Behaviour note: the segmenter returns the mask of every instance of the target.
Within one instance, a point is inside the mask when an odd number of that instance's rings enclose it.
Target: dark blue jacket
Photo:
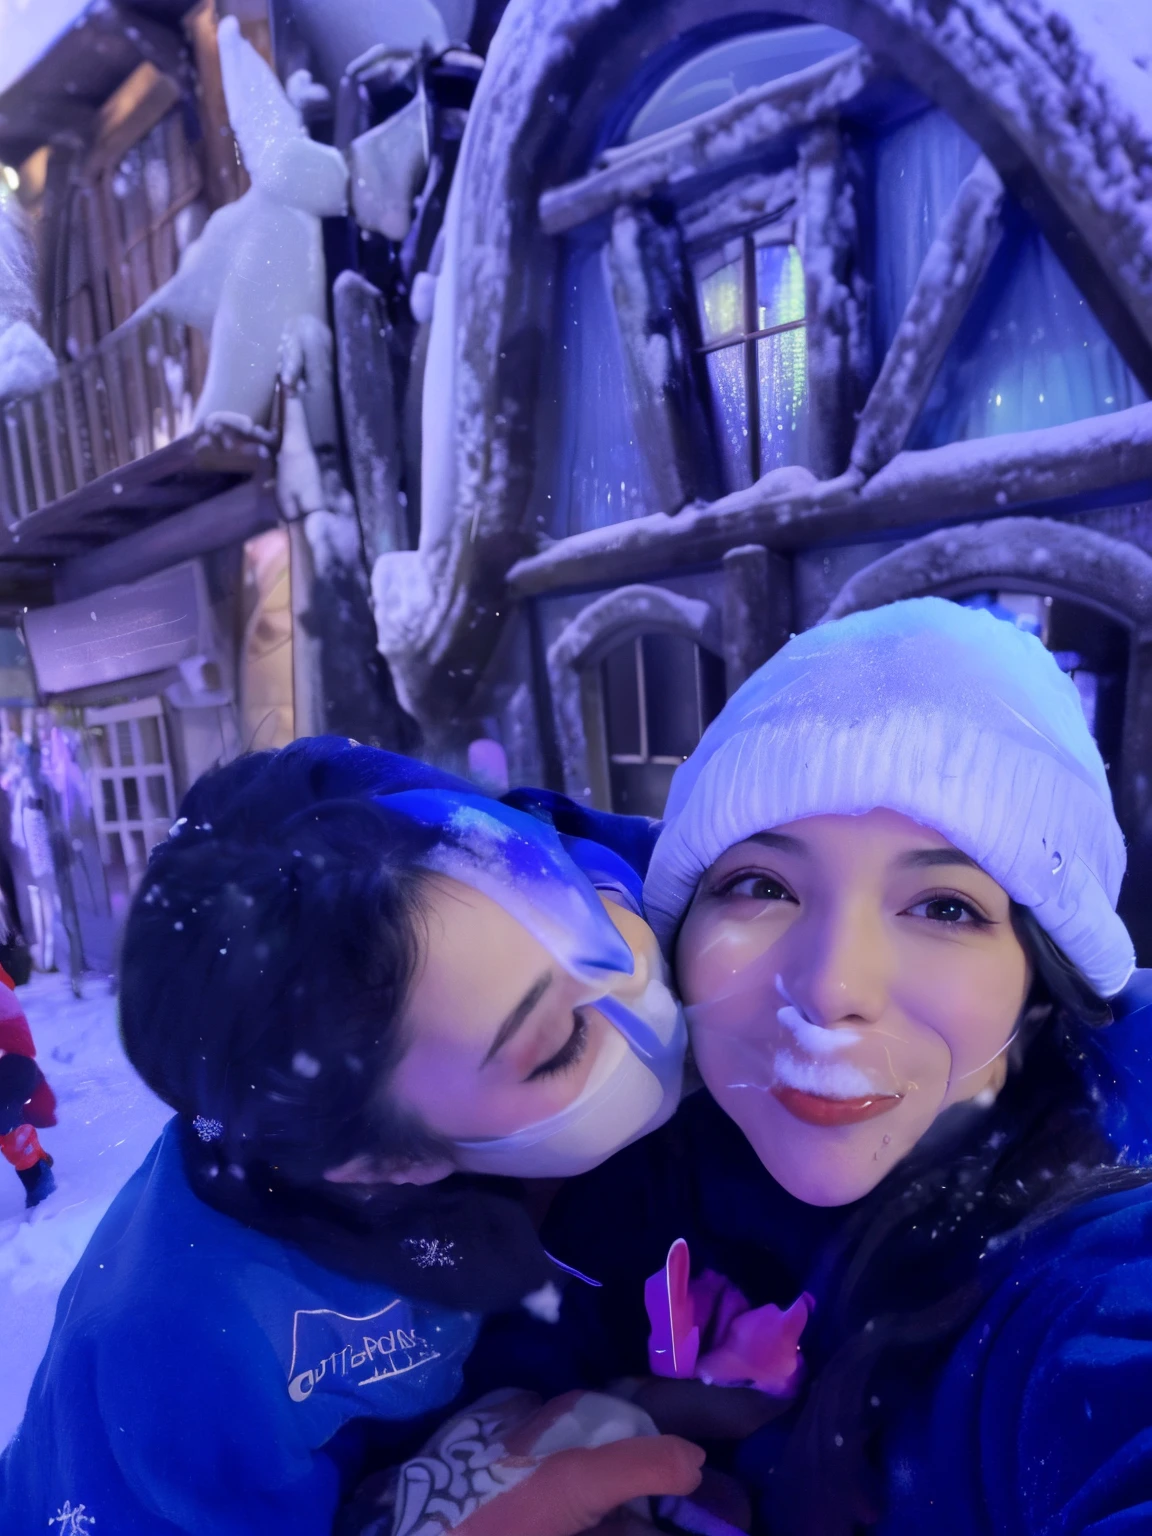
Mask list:
[[[936,1357],[915,1349],[896,1357],[883,1388],[882,1515],[876,1536],[1129,1536],[1152,1531],[1152,1183],[1080,1203],[992,1257],[984,1301]],[[703,1091],[687,1101],[671,1124],[566,1188],[543,1231],[550,1253],[602,1282],[602,1290],[572,1285],[556,1329],[524,1320],[494,1319],[486,1327],[468,1368],[472,1392],[501,1380],[550,1393],[645,1371],[647,1327],[642,1298],[643,1279],[660,1267],[674,1238],[688,1238],[695,1268],[712,1267],[730,1276],[755,1303],[789,1304],[803,1287],[820,1292],[821,1268],[853,1210],[821,1209],[796,1201],[767,1174],[738,1128]],[[1116,1023],[1087,1037],[1079,1069],[1087,1078],[1099,1124],[1132,1161],[1152,1162],[1152,977],[1141,972],[1118,1006]],[[713,1448],[752,1492],[767,1532],[775,1471],[794,1420],[790,1415],[735,1449]],[[820,1366],[818,1302],[810,1358]]]
[[[185,1176],[175,1120],[107,1212],[61,1295],[51,1339],[31,1392],[24,1423],[0,1463],[0,1530],[7,1536],[33,1536],[68,1509],[82,1509],[96,1536],[318,1536],[331,1530],[341,1473],[331,1442],[351,1418],[409,1422],[453,1400],[480,1317],[410,1302],[384,1287],[348,1279],[313,1262],[298,1251],[213,1210],[194,1195]]]
[[[480,1326],[479,1312],[414,1301],[379,1280],[353,1279],[347,1251],[305,1237],[291,1219],[263,1231],[200,1200],[190,1184],[179,1122],[174,1120],[110,1208],[62,1292],[52,1333],[20,1430],[0,1460],[0,1536],[30,1536],[50,1528],[109,1536],[329,1536],[343,1485],[359,1469],[365,1442],[392,1461],[409,1455],[462,1388],[462,1370]],[[511,802],[555,825],[595,886],[616,889],[636,905],[653,833],[647,821],[590,812],[547,792],[517,791]],[[323,740],[310,744],[319,766],[346,777],[348,794],[431,786],[471,791],[471,786],[406,759]],[[515,1255],[503,1250],[496,1260],[517,1270]],[[533,1249],[540,1247],[525,1216]]]

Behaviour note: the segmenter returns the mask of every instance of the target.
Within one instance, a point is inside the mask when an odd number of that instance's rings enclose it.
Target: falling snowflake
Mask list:
[[[454,1255],[455,1243],[449,1240],[420,1238],[409,1238],[404,1240],[402,1245],[417,1266],[422,1269],[445,1267],[455,1267],[458,1261]]]
[[[547,1281],[541,1288],[524,1296],[521,1304],[531,1315],[549,1324],[555,1324],[559,1321],[562,1298],[561,1293],[553,1281]]]
[[[193,1127],[200,1139],[206,1143],[221,1139],[224,1128],[221,1120],[201,1115],[196,1115],[193,1120]]]

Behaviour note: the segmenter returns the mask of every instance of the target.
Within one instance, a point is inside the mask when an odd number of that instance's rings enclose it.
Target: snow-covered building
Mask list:
[[[58,870],[77,910],[102,877],[110,914],[185,782],[215,757],[322,726],[424,752],[484,779],[546,782],[599,805],[658,814],[671,776],[725,696],[791,633],[831,614],[927,591],[990,605],[1039,632],[1075,679],[1110,769],[1133,859],[1125,906],[1146,962],[1152,960],[1152,9],[1097,0],[792,0],[779,10],[739,0],[142,0],[129,10],[96,0],[0,92],[0,160],[35,236],[37,282],[15,231],[0,260],[0,603],[24,632],[0,678],[33,678],[3,720],[16,747],[64,770],[40,738],[55,729],[92,796],[91,835],[50,796]]]
[[[1039,631],[1077,683],[1111,773],[1134,869],[1123,903],[1146,962],[1152,961],[1152,171],[1152,9],[1094,0],[792,0],[778,12],[741,0],[511,0],[497,26],[467,122],[442,226],[407,283],[417,321],[398,450],[411,545],[377,557],[373,586],[379,637],[400,697],[436,750],[459,761],[474,738],[502,741],[513,778],[548,782],[599,805],[658,814],[671,775],[727,693],[791,633],[829,615],[925,592],[992,604]]]
[[[242,751],[328,726],[394,741],[403,724],[374,645],[366,560],[338,463],[322,216],[344,214],[348,173],[342,154],[310,138],[301,116],[319,96],[301,76],[290,96],[272,71],[271,19],[261,0],[217,7],[209,0],[144,0],[130,9],[95,0],[56,20],[0,92],[0,605],[13,662],[1,679],[0,768],[10,811],[3,850],[16,869],[38,962],[50,967],[66,940],[71,964],[110,965],[116,925],[155,841],[166,833],[182,790],[203,770]],[[36,18],[5,9],[0,54],[18,53]]]

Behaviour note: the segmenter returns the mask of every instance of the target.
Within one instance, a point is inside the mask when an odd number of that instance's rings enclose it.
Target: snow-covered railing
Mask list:
[[[61,365],[58,379],[37,393],[0,403],[0,513],[10,528],[45,506],[172,443],[190,432],[195,400],[203,379],[206,357],[201,339],[186,327],[154,315],[118,329],[77,360]]]

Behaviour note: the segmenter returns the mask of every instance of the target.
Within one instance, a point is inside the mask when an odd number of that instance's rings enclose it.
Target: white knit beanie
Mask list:
[[[645,911],[665,947],[670,946],[703,872],[729,847],[755,833],[818,814],[861,814],[883,806],[938,831],[996,880],[1013,900],[1032,909],[1037,920],[1097,992],[1107,998],[1121,991],[1135,966],[1132,941],[1114,909],[1127,859],[1100,755],[1087,726],[1076,689],[1039,640],[990,615],[937,598],[921,598],[847,616],[796,636],[736,692],[673,779],[665,819],[645,884]]]

